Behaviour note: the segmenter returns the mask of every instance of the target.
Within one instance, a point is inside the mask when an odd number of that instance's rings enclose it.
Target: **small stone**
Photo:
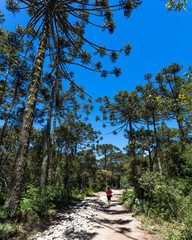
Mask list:
[[[65,230],[65,234],[66,236],[74,232],[74,228],[72,227],[70,228],[69,228]]]
[[[152,226],[150,227],[152,231],[158,231],[157,227],[156,229],[155,226]]]

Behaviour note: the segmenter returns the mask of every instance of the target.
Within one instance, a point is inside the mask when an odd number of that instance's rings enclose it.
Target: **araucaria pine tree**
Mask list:
[[[112,1],[104,0],[96,0],[94,1],[84,0],[18,0],[6,0],[7,8],[15,13],[25,9],[29,15],[30,19],[22,35],[24,35],[30,28],[37,27],[40,36],[37,53],[33,67],[30,87],[21,130],[13,174],[9,191],[5,204],[6,208],[10,210],[16,210],[20,200],[24,174],[25,172],[25,166],[31,133],[38,93],[41,80],[41,76],[43,69],[46,51],[50,46],[55,49],[55,52],[59,51],[59,41],[63,41],[66,46],[62,49],[62,53],[66,61],[60,64],[60,68],[65,71],[67,63],[72,63],[76,59],[81,62],[77,64],[84,66],[87,64],[91,67],[85,67],[101,73],[104,77],[108,72],[104,70],[101,70],[101,64],[94,64],[91,59],[91,54],[82,48],[85,43],[89,44],[94,50],[102,55],[109,55],[113,61],[118,57],[118,51],[111,51],[103,46],[99,46],[85,38],[84,33],[86,25],[92,25],[100,27],[103,29],[108,29],[110,33],[113,33],[115,26],[113,19],[113,11],[119,10],[123,10],[125,16],[129,17],[131,13],[142,2],[139,0],[120,0],[113,5]],[[104,21],[102,26],[98,26],[97,23],[92,22],[92,14],[96,17],[102,17]],[[125,46],[125,54],[129,54],[131,49],[131,45],[127,44]],[[120,73],[120,69],[116,68],[108,73],[114,73],[117,77]],[[70,78],[69,73],[65,72],[66,78]]]

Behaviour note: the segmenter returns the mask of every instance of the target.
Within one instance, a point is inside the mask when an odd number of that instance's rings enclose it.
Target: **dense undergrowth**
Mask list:
[[[69,207],[89,195],[93,192],[91,188],[85,188],[82,192],[76,188],[72,189],[69,200],[66,190],[58,189],[47,188],[45,193],[39,194],[39,188],[34,187],[33,185],[29,185],[26,190],[23,194],[18,210],[13,214],[9,212],[1,205],[0,207],[0,239],[9,239],[13,237],[19,239],[27,239],[28,235],[33,234],[44,226],[44,224],[49,222],[55,217],[57,210]],[[5,195],[1,194],[0,197],[1,204],[5,201]]]
[[[120,202],[123,203],[124,207],[132,211],[137,215],[144,214],[145,216],[145,223],[147,219],[149,219],[159,226],[161,232],[161,226],[166,225],[169,235],[165,234],[163,239],[170,240],[192,240],[192,200],[192,192],[186,190],[189,186],[187,185],[186,180],[181,179],[177,179],[177,182],[173,179],[166,179],[162,177],[157,173],[145,173],[140,180],[140,187],[144,190],[143,195],[143,199],[139,198],[134,190],[130,190],[124,191],[120,198]],[[175,229],[171,233],[170,229]]]

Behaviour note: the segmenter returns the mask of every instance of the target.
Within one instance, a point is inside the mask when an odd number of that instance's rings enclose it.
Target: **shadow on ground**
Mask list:
[[[75,239],[89,240],[93,239],[98,233],[96,233],[96,229],[101,228],[108,228],[118,233],[122,234],[125,238],[135,240],[139,240],[137,239],[129,236],[126,234],[131,232],[131,228],[128,227],[128,224],[133,220],[124,220],[122,219],[112,220],[105,218],[102,219],[95,216],[86,216],[86,220],[87,218],[92,225],[93,223],[93,231],[89,232],[84,230],[78,231],[74,231],[66,236],[64,232],[62,236],[66,239],[72,239],[77,238]],[[121,205],[118,201],[112,200],[111,203],[111,207],[106,206],[106,203],[98,199],[98,195],[93,194],[93,195],[89,197],[94,197],[91,199],[87,199],[81,202],[76,205],[74,205],[70,211],[75,212],[75,214],[78,214],[78,209],[81,208],[93,207],[97,210],[102,212],[108,215],[116,215],[127,214],[128,212],[129,211],[121,210],[114,210],[113,207]],[[54,225],[59,223],[58,222],[62,220],[66,221],[70,221],[69,216],[66,216],[62,214],[67,210],[61,212],[60,216],[55,219],[56,220],[51,223],[45,224],[43,228],[39,231],[42,232],[48,229],[50,225]],[[34,240],[37,238],[29,238]],[[94,226],[94,223],[98,223],[96,224]]]
[[[94,221],[99,223],[102,229],[103,228],[108,228],[118,233],[123,235],[125,239],[139,240],[136,238],[132,237],[127,234],[133,231],[128,226],[128,224],[134,220],[132,220],[126,219],[128,220],[119,219],[115,220],[111,220],[107,218],[93,218],[89,220],[92,221]],[[116,210],[112,207],[118,206],[122,206],[121,205],[117,200],[112,200],[111,202],[111,206],[109,207],[105,205],[107,204],[102,201],[97,199],[95,200],[94,200],[97,204],[97,205],[96,209],[108,215],[116,215],[128,214],[128,211],[124,210]],[[92,201],[91,199],[90,201]]]

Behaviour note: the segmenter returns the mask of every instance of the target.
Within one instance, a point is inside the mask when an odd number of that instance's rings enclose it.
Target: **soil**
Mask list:
[[[142,225],[140,221],[129,212],[123,208],[117,199],[122,195],[123,190],[113,190],[113,194],[110,206],[108,206],[107,201],[106,193],[104,192],[95,193],[91,196],[88,197],[80,203],[67,210],[59,211],[57,214],[56,220],[50,223],[43,229],[39,232],[27,239],[34,240],[61,240],[65,239],[70,240],[74,239],[87,240],[161,240],[162,238],[158,232],[159,231],[154,231],[153,227],[145,228]]]
[[[147,230],[143,229],[141,222],[134,217],[132,217],[132,214],[125,210],[119,202],[118,199],[122,193],[122,190],[113,190],[113,194],[111,203],[109,208],[107,204],[106,194],[101,192],[95,194],[91,197],[92,201],[93,199],[100,204],[101,207],[98,213],[96,221],[100,223],[100,228],[95,229],[95,236],[91,239],[96,240],[151,240],[161,240],[157,235],[153,235]]]

